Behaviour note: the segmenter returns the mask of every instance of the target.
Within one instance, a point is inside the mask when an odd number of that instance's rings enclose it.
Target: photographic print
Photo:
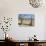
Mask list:
[[[28,26],[34,26],[34,15],[32,14],[19,14],[18,17],[18,25],[20,25],[20,26],[22,25],[25,26],[23,25]]]

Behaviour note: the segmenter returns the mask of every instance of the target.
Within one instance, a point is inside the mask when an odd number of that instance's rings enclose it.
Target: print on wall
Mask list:
[[[29,0],[29,4],[34,8],[38,8],[39,7],[43,4],[43,0]]]
[[[20,25],[27,26],[34,26],[34,15],[32,14],[19,14],[18,17],[18,25],[19,25],[22,26]]]

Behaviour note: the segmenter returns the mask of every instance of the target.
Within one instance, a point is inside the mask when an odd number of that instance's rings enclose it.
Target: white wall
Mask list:
[[[0,15],[1,17],[6,16],[7,17],[8,16],[8,17],[13,17],[13,22],[12,22],[12,26],[10,31],[7,32],[10,34],[10,37],[13,37],[14,39],[16,39],[16,40],[27,40],[29,37],[32,37],[35,34],[37,35],[37,37],[39,40],[45,40],[45,38],[46,36],[44,36],[45,35],[45,31],[44,30],[45,30],[45,21],[44,20],[45,20],[45,15],[46,15],[45,11],[46,12],[46,8],[41,8],[41,7],[40,8],[33,8],[29,5],[29,1],[28,0],[0,0]],[[18,19],[18,15],[19,13],[30,13],[35,15],[35,26],[34,27],[20,27],[20,26],[19,27],[17,23],[19,22],[17,20]],[[0,39],[2,39],[2,35]],[[0,33],[1,33],[2,31]],[[13,35],[11,36],[11,35]]]

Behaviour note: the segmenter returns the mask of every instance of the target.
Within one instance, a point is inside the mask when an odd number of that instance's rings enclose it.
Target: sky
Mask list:
[[[26,18],[31,18],[35,15],[31,14],[19,14],[19,17]]]

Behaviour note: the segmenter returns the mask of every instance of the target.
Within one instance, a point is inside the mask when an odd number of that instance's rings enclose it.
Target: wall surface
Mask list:
[[[45,33],[46,35],[45,31],[46,33],[45,28],[45,23],[46,19],[45,21],[46,12],[46,8],[42,7],[38,8],[35,8],[31,7],[28,0],[0,0],[0,21],[4,16],[8,17],[12,17],[13,18],[12,22],[13,20],[12,25],[10,31],[8,31],[9,36],[12,37],[14,38],[12,39],[21,40],[28,40],[30,38],[28,37],[32,37],[34,34],[38,37],[36,38],[40,40],[45,40],[46,39],[45,36],[46,38]],[[35,26],[33,27],[22,27],[18,26],[17,22],[18,24],[18,14],[20,13],[25,13],[29,14],[30,13],[35,15]],[[0,39],[4,39],[4,37],[2,37],[4,33],[2,32],[4,31],[0,31],[0,36],[1,34]],[[0,30],[1,30],[1,29],[0,28]],[[2,33],[3,33],[3,34],[2,35]]]

